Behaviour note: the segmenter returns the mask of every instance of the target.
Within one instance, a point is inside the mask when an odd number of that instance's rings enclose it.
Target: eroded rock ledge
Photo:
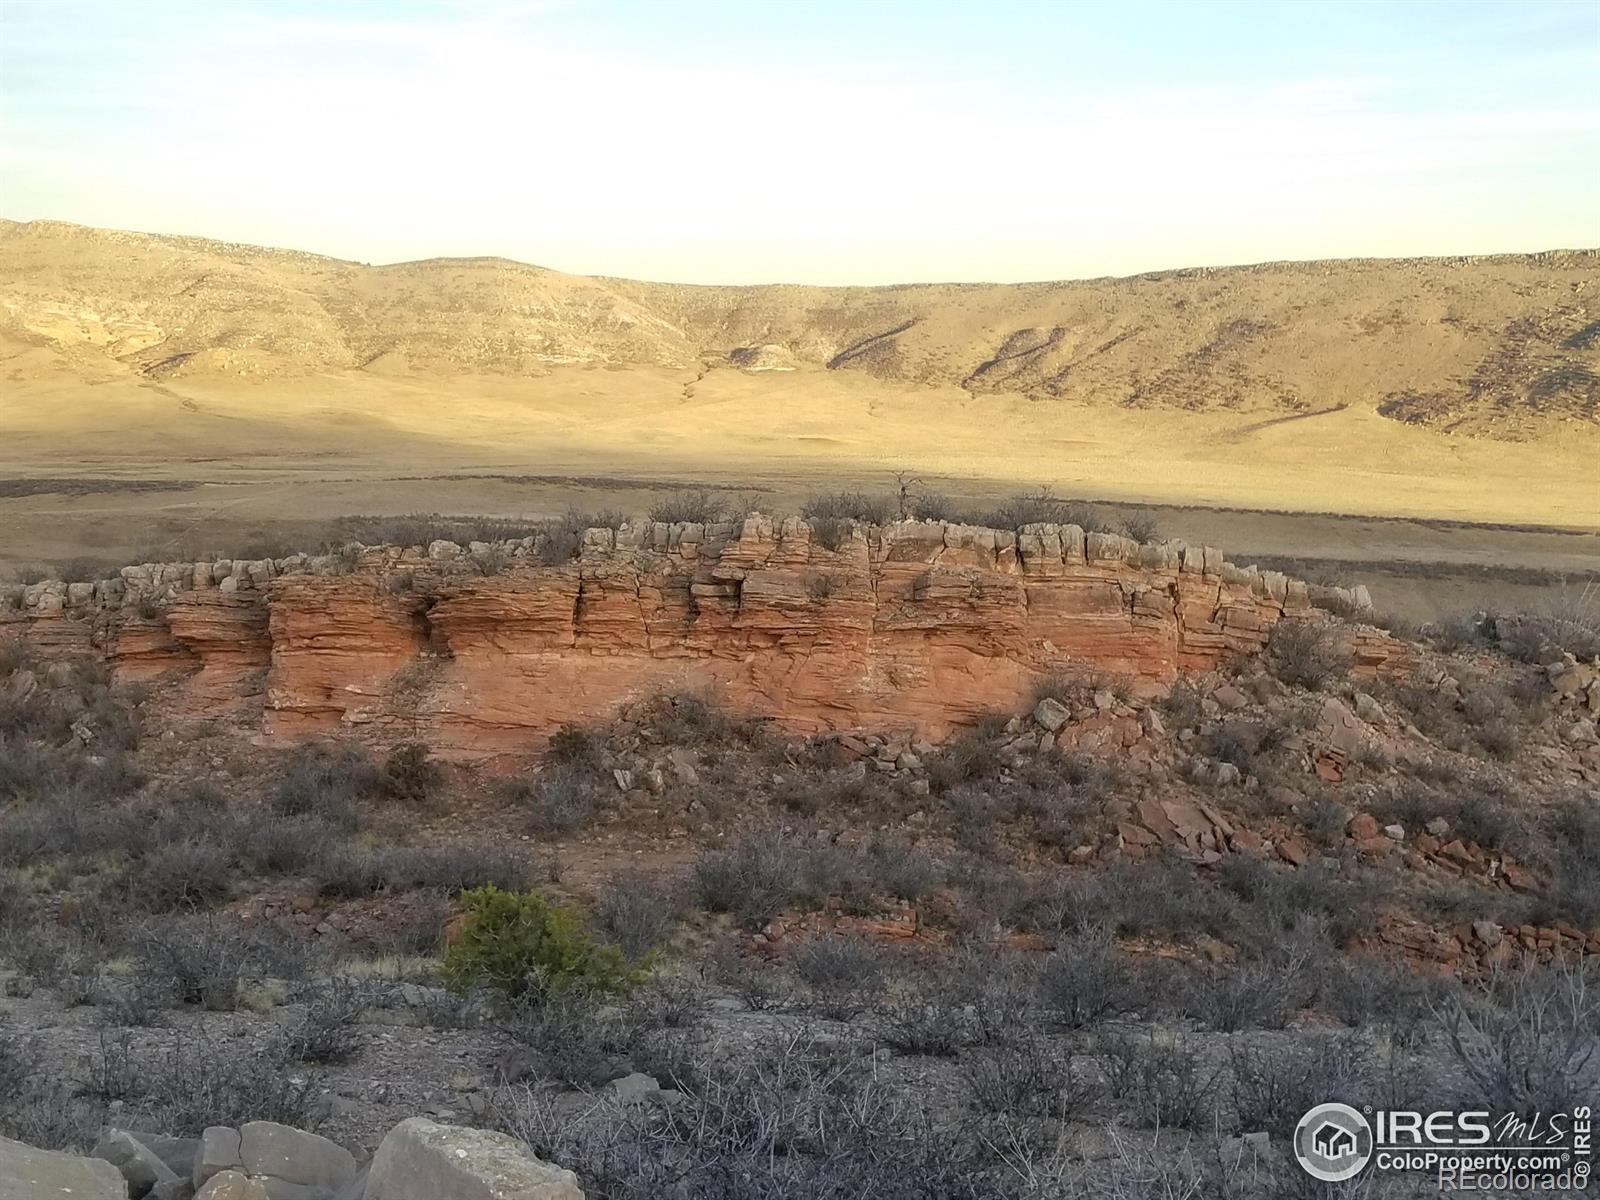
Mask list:
[[[337,555],[133,566],[101,582],[28,584],[0,608],[0,638],[20,637],[48,654],[100,655],[125,679],[160,679],[177,703],[254,722],[269,739],[293,739],[352,729],[379,740],[422,739],[444,752],[467,756],[534,750],[561,724],[606,718],[624,704],[661,691],[702,691],[737,711],[765,716],[796,730],[899,727],[936,740],[990,710],[1018,708],[1043,676],[1057,672],[1097,672],[1124,677],[1144,693],[1159,693],[1178,675],[1260,652],[1278,620],[1324,620],[1319,604],[1350,611],[1369,604],[1364,590],[1317,588],[1274,572],[1233,566],[1217,550],[1173,541],[1145,544],[1072,526],[1030,525],[1014,531],[921,521],[825,528],[753,515],[741,522],[708,525],[644,523],[588,530],[573,561],[542,566],[536,541],[347,548]],[[1348,630],[1360,672],[1404,654],[1403,647],[1374,628]]]

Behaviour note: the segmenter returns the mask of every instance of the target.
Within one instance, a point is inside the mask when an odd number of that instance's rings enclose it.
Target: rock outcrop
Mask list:
[[[764,344],[737,347],[728,352],[728,361],[733,365],[747,371],[795,371],[799,364],[793,352],[786,345]]]
[[[28,585],[0,615],[0,639],[18,635],[48,654],[99,654],[127,679],[161,679],[173,702],[215,713],[232,702],[271,738],[294,739],[343,729],[380,740],[423,739],[443,751],[464,756],[532,751],[560,725],[598,720],[652,693],[694,691],[801,732],[861,728],[908,731],[935,740],[995,709],[1017,709],[1043,678],[1055,673],[1115,675],[1143,694],[1161,693],[1177,674],[1260,653],[1277,621],[1327,619],[1317,604],[1358,609],[1367,599],[1354,591],[1315,589],[1274,572],[1235,567],[1212,547],[1145,543],[1067,525],[1029,525],[1013,531],[917,520],[873,526],[750,517],[738,524],[636,524],[586,531],[577,557],[551,567],[535,539],[495,544],[349,548],[339,555],[135,566],[98,583]],[[1375,628],[1343,627],[1360,674],[1404,656],[1404,647]]]

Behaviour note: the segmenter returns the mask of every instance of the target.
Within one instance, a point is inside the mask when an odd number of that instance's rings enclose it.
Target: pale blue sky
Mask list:
[[[518,3],[112,3],[0,0],[0,215],[230,238],[371,261],[495,253],[572,271],[688,281],[876,283],[928,279],[1047,279],[1286,258],[1520,251],[1600,243],[1600,0],[1505,3],[965,3],[582,0]]]

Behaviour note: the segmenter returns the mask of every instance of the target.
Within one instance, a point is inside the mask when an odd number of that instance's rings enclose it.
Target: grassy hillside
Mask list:
[[[282,377],[336,371],[537,376],[567,363],[708,369],[796,365],[908,384],[1112,408],[1239,412],[1271,421],[1353,407],[1399,422],[1502,440],[1535,439],[1600,417],[1600,261],[1595,251],[1446,259],[1296,263],[1166,272],[1132,278],[1014,285],[924,284],[882,288],[701,287],[575,276],[500,259],[431,260],[381,267],[206,240],[97,230],[51,222],[0,223],[1,329],[20,341],[107,356],[148,378]]]

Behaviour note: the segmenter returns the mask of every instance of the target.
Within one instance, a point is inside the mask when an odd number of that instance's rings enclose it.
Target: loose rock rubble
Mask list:
[[[1396,918],[1386,921],[1378,937],[1363,948],[1378,950],[1389,948],[1401,951],[1411,963],[1444,974],[1471,974],[1513,967],[1522,960],[1575,962],[1600,953],[1600,929],[1586,932],[1568,924],[1546,927],[1530,925],[1501,926],[1491,921],[1479,920],[1443,930]]]

